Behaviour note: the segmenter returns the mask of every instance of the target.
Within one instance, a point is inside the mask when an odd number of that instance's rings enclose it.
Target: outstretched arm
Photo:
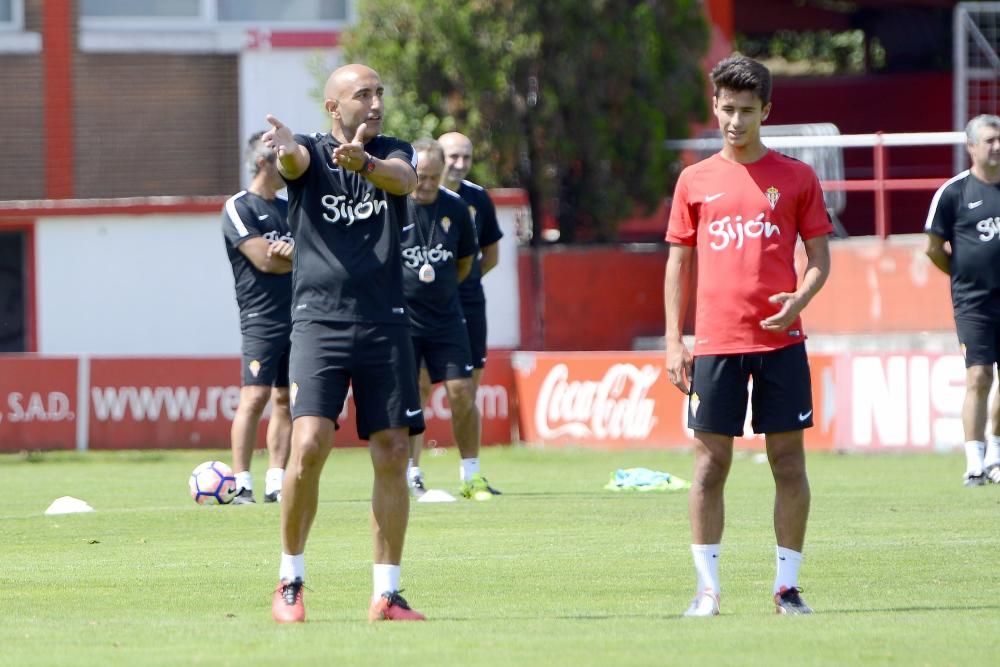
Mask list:
[[[288,180],[294,180],[298,178],[308,169],[310,162],[310,155],[307,149],[296,142],[290,129],[274,116],[268,114],[265,119],[273,127],[262,135],[261,140],[264,145],[274,150],[277,156],[277,166],[281,174]]]

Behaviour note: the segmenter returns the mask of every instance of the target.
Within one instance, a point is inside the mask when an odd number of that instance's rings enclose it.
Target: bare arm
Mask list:
[[[494,243],[481,248],[481,253],[482,255],[480,259],[481,275],[484,276],[497,265],[499,257],[499,242]]]
[[[947,275],[950,275],[951,250],[950,245],[945,239],[933,233],[927,232],[927,238],[928,242],[925,254],[937,268]]]
[[[274,116],[267,114],[266,119],[273,128],[264,133],[261,138],[262,144],[276,151],[278,171],[288,180],[293,180],[299,177],[308,169],[311,159],[307,149],[296,142],[290,129]]]
[[[468,276],[471,271],[474,255],[469,255],[469,256],[458,258],[457,263],[457,279],[458,283],[463,282]]]
[[[287,274],[292,270],[291,245],[286,242],[278,242],[270,243],[262,237],[254,237],[244,242],[238,246],[239,251],[249,260],[259,272],[274,274]]]
[[[689,381],[693,365],[691,354],[683,342],[683,320],[690,298],[692,283],[694,247],[672,244],[669,249],[664,282],[664,298],[666,322],[665,335],[666,359],[665,364],[670,382],[686,395],[689,391]]]
[[[829,275],[830,266],[829,238],[826,234],[803,241],[807,257],[807,265],[800,285],[794,293],[780,293],[772,295],[769,299],[771,303],[781,305],[778,312],[760,322],[761,329],[772,331],[782,331],[791,325],[825,283]]]

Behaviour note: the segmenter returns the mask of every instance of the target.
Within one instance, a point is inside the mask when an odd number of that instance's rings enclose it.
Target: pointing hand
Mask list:
[[[366,123],[362,123],[358,128],[351,143],[343,144],[334,149],[333,154],[333,161],[347,170],[356,172],[361,170],[365,165],[367,158],[364,146],[364,137],[367,127]]]
[[[265,119],[273,127],[264,133],[261,138],[262,143],[267,147],[275,151],[279,159],[283,158],[285,155],[293,153],[297,150],[297,144],[290,129],[279,120],[272,115],[268,114]]]

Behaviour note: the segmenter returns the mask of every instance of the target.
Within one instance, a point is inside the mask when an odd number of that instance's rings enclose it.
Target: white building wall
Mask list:
[[[224,247],[219,214],[188,214],[184,215],[102,216],[38,219],[35,230],[36,301],[38,351],[43,354],[146,355],[224,355],[240,353],[239,318],[233,288],[233,277]]]
[[[310,71],[310,64],[317,64],[320,70],[329,73],[341,64],[340,49],[321,50],[317,49],[243,50],[239,60],[240,88],[240,147],[244,146],[248,136],[256,131],[270,129],[265,119],[268,114],[275,116],[296,133],[325,132],[330,130],[330,119],[324,112],[321,99],[311,96],[309,91],[321,85]],[[244,168],[241,172],[244,186],[250,181]]]
[[[160,214],[156,215],[113,215],[39,218],[35,228],[36,310],[38,352],[42,354],[127,355],[238,355],[240,351],[239,317],[233,287],[233,278],[220,227],[220,214]],[[519,343],[517,259],[513,209],[500,208],[498,214],[503,234],[499,265],[484,280],[488,300],[489,346],[515,349]]]
[[[488,347],[515,349],[520,347],[520,317],[518,263],[517,219],[524,214],[519,207],[497,207],[497,217],[503,236],[499,242],[500,246],[498,265],[482,279],[487,305]]]

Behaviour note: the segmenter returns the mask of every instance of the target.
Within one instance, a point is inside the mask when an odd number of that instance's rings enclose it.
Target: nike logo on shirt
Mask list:
[[[269,214],[263,214],[265,215],[258,216],[258,220],[261,221],[265,220],[269,218]]]
[[[971,202],[967,205],[969,209],[974,209],[978,207],[983,204],[983,200],[980,200],[975,202]]]
[[[720,193],[717,193],[713,195],[706,195],[704,199],[705,203],[709,203],[725,195],[725,191]]]
[[[801,423],[805,421],[812,415],[813,411],[813,410],[806,411],[808,412],[798,414],[798,419]]]
[[[465,370],[468,371],[472,371],[474,368],[475,367],[471,364],[467,364],[469,365],[465,365]]]
[[[408,417],[412,417],[417,415],[421,413],[422,411],[421,409],[417,409],[415,410],[406,410],[406,416]]]
[[[402,226],[402,231],[407,231],[411,229],[415,226],[415,223],[412,223],[403,227]]]

